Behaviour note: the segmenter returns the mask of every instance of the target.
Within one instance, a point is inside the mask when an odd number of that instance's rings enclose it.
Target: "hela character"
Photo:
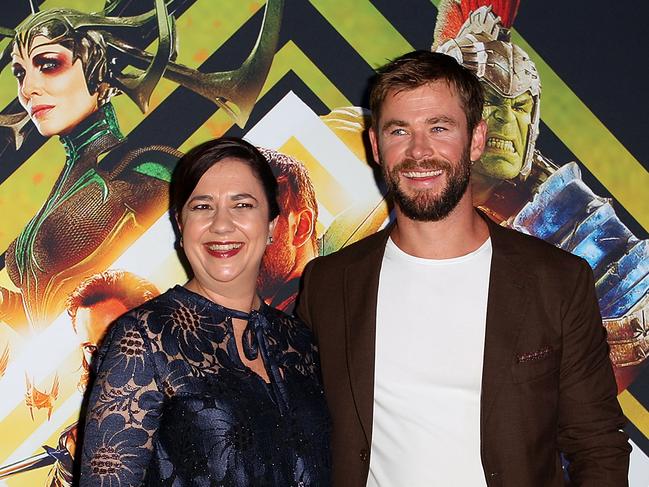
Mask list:
[[[120,130],[110,98],[124,92],[144,112],[154,89],[163,76],[205,97],[226,111],[240,126],[245,124],[267,75],[276,48],[284,0],[267,1],[263,24],[255,48],[238,70],[206,74],[173,62],[176,42],[173,21],[163,0],[156,0],[154,9],[137,17],[119,17],[120,2],[108,2],[102,14],[88,14],[68,9],[47,10],[33,13],[13,31],[1,30],[0,34],[11,37],[12,41],[0,59],[0,70],[10,63],[18,85],[18,99],[25,112],[0,116],[0,125],[11,129],[19,147],[30,119],[43,136],[58,135],[66,151],[66,163],[43,206],[8,248],[5,259],[9,276],[19,292],[0,288],[0,319],[16,329],[23,329],[28,323],[34,330],[46,327],[63,310],[65,299],[83,278],[104,270],[168,209],[168,181],[180,153],[172,147],[160,145],[140,147],[126,141]],[[158,41],[156,53],[152,54],[124,40],[128,34],[156,31]]]

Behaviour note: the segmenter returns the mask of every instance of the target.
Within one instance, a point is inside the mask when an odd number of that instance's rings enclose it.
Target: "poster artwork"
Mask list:
[[[303,267],[316,256],[331,253],[380,229],[390,221],[390,206],[377,168],[366,150],[370,115],[360,99],[323,107],[290,90],[269,102],[269,94],[282,76],[283,53],[291,47],[288,7],[283,0],[268,0],[245,11],[233,1],[223,2],[222,11],[201,0],[134,2],[115,0],[95,4],[95,13],[71,0],[25,12],[15,25],[1,25],[0,91],[2,95],[0,164],[8,168],[0,189],[31,185],[44,176],[46,183],[24,207],[3,202],[18,221],[1,234],[4,254],[0,291],[0,485],[72,486],[79,435],[77,422],[93,356],[113,319],[188,277],[177,254],[178,242],[168,212],[168,185],[177,159],[196,143],[225,134],[242,136],[260,147],[278,177],[280,213],[275,235],[262,263],[259,291],[266,303],[292,313]],[[540,147],[543,83],[533,59],[511,39],[519,2],[443,0],[436,18],[412,20],[430,24],[431,44],[423,47],[451,55],[479,77],[485,90],[484,116],[490,132],[485,153],[473,168],[474,204],[498,223],[538,237],[586,259],[592,267],[619,391],[625,390],[641,373],[649,348],[649,265],[647,240],[635,236],[609,203],[583,181],[578,162],[556,161]]]

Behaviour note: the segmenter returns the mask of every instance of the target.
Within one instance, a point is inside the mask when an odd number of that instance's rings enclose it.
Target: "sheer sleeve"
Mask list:
[[[111,329],[95,360],[96,379],[89,398],[82,450],[80,486],[110,487],[140,486],[145,482],[148,467],[153,457],[153,440],[158,428],[163,396],[156,380],[153,356],[147,338],[134,317],[126,316],[118,320]]]

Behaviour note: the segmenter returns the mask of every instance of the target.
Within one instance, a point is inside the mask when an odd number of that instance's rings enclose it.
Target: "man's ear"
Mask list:
[[[293,237],[292,243],[294,247],[299,247],[310,241],[315,229],[314,213],[312,209],[308,208],[303,208],[297,213],[293,215],[295,222]]]
[[[474,162],[479,160],[484,150],[487,139],[488,126],[485,120],[480,120],[472,132],[471,142],[470,149],[470,160]]]
[[[373,127],[369,127],[368,133],[371,145],[373,157],[375,162],[380,165],[379,151],[378,146],[378,135]]]

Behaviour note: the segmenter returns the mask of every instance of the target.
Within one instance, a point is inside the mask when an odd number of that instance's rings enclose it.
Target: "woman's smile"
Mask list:
[[[208,242],[204,244],[207,251],[211,256],[219,258],[229,258],[237,255],[244,245],[244,242],[224,242],[214,241],[212,242]]]

